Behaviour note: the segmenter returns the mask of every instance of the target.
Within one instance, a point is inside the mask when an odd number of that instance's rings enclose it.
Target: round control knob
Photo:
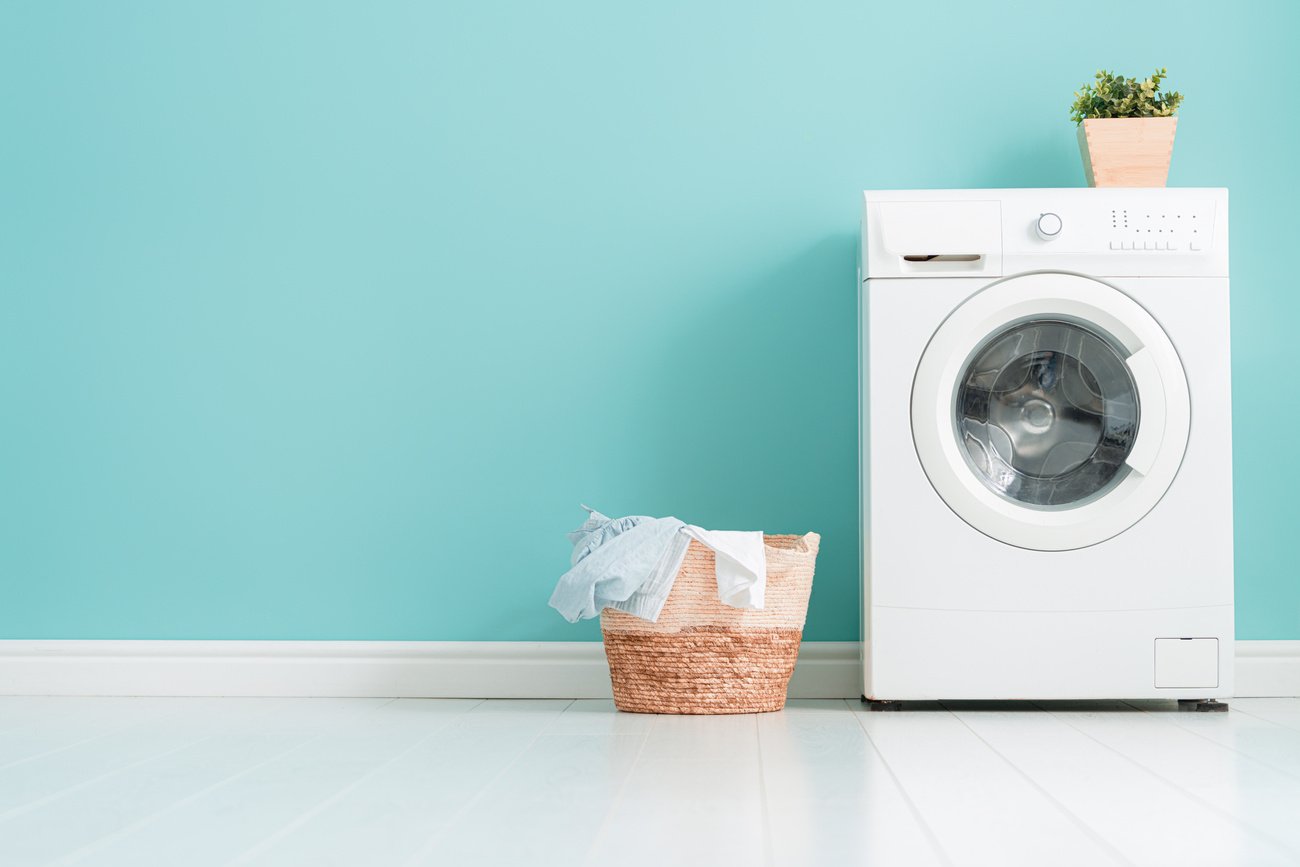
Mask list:
[[[1049,212],[1040,214],[1036,224],[1037,235],[1044,240],[1053,240],[1059,236],[1063,228],[1063,223],[1059,215]]]

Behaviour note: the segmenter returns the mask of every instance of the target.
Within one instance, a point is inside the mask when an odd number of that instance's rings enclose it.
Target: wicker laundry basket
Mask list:
[[[779,711],[785,705],[787,685],[797,658],[820,540],[816,532],[800,536],[765,536],[767,579],[764,610],[739,609],[724,605],[718,597],[713,551],[693,540],[658,620],[654,623],[611,608],[601,612],[601,623],[616,707],[628,712],[678,714],[731,714]]]

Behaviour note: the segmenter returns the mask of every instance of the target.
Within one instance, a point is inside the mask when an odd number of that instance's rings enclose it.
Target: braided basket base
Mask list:
[[[785,705],[787,685],[797,659],[802,629],[769,628],[765,629],[697,626],[672,633],[603,632],[606,653],[610,666],[615,705],[620,711],[667,714],[739,714],[780,711]]]

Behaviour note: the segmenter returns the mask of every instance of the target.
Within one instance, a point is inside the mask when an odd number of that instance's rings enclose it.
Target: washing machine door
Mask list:
[[[1077,549],[1107,540],[1137,523],[1157,504],[1175,478],[1185,453],[1190,423],[1190,401],[1185,373],[1172,343],[1155,319],[1129,295],[1101,282],[1070,274],[1034,273],[1001,280],[970,297],[945,320],[924,351],[914,379],[911,410],[915,449],[935,491],[960,518],[990,537],[1018,547],[1048,551]]]

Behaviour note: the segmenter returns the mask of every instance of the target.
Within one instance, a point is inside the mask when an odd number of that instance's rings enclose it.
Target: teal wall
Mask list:
[[[1073,90],[1101,66],[1140,73],[1164,64],[1186,98],[1170,183],[1232,188],[1239,633],[1245,638],[1300,638],[1296,540],[1300,406],[1289,394],[1300,296],[1294,278],[1297,114],[1299,3],[1235,3],[743,2],[619,4],[605,0],[376,2],[86,2],[6,0],[0,13],[0,637],[487,639],[595,639],[595,624],[571,627],[545,606],[583,500],[611,513],[673,514],[706,526],[824,533],[807,637],[824,641],[856,638],[854,235],[861,188],[1081,185],[1083,175],[1067,110]]]

